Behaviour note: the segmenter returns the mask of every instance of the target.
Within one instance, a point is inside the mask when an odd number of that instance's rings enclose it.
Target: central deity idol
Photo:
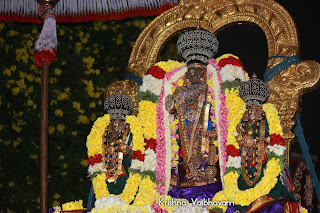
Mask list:
[[[178,117],[179,121],[179,133],[181,141],[180,155],[181,163],[178,167],[179,187],[183,187],[200,186],[209,184],[215,182],[215,177],[217,170],[215,166],[216,162],[216,148],[213,143],[216,138],[216,132],[210,119],[211,108],[209,101],[207,100],[209,96],[208,91],[208,87],[206,83],[206,69],[208,62],[218,51],[218,41],[215,35],[205,30],[201,30],[197,28],[196,30],[188,31],[182,34],[177,41],[177,47],[180,54],[187,62],[187,72],[186,72],[183,86],[178,86],[173,95],[166,96],[166,109],[171,113]],[[205,152],[205,145],[206,139],[209,139],[209,147],[208,152]]]

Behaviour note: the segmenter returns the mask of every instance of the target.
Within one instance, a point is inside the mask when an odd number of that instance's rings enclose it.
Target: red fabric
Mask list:
[[[153,149],[154,152],[156,149],[156,140],[153,138],[149,138],[151,139],[144,139],[145,144],[146,142],[145,149],[149,149],[147,148]]]
[[[290,213],[288,212],[293,213],[297,213],[301,212],[299,210],[299,206],[297,202],[287,202],[284,207],[284,212],[287,213],[287,212]]]
[[[35,61],[35,65],[39,67],[41,67],[42,63],[45,61],[47,61],[51,63],[55,60],[56,56],[56,51],[54,50],[42,50],[37,52],[36,52],[33,57]]]
[[[146,73],[147,76],[149,74],[158,79],[163,79],[166,73],[163,69],[157,66],[152,66]]]
[[[57,15],[56,17],[56,21],[59,22],[71,22],[75,23],[78,22],[95,21],[99,20],[101,21],[120,20],[131,17],[140,16],[153,16],[158,15],[175,6],[174,4],[166,4],[159,7],[149,9],[143,8],[138,8],[134,10],[127,11],[119,13],[102,14],[96,13],[84,14],[80,14],[72,15],[74,14],[61,15]],[[13,14],[0,14],[0,21],[16,21],[23,22],[38,23],[38,24],[42,23],[42,19],[38,17],[33,15],[29,15],[25,16],[21,14],[15,13]]]
[[[220,61],[219,59],[218,66],[223,67],[228,64],[231,64],[235,66],[239,66],[242,67],[243,70],[245,71],[245,70],[240,60],[233,57],[234,56],[229,56],[229,57],[221,59]]]
[[[184,155],[182,147],[180,150],[179,156],[182,158],[184,158]]]
[[[88,165],[89,163],[92,167],[95,163],[101,163],[102,159],[102,155],[100,154],[95,154],[95,155],[88,158]]]
[[[228,145],[227,148],[227,153],[228,157],[229,155],[233,157],[240,156],[240,149],[236,149],[233,145]]]
[[[282,146],[285,146],[285,140],[280,136],[282,135],[275,134],[271,134],[270,137],[270,145],[272,146],[276,144],[278,144]]]
[[[132,159],[137,159],[143,162],[144,160],[144,154],[142,154],[140,150],[136,150],[138,151],[133,151],[132,155]]]

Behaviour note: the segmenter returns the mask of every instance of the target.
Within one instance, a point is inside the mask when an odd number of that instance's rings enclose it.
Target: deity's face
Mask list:
[[[202,79],[204,76],[206,71],[206,67],[204,65],[198,64],[190,64],[192,65],[188,65],[188,69],[186,75],[187,78],[190,82],[192,84],[200,83],[203,79]]]
[[[116,132],[120,132],[124,130],[125,128],[125,122],[121,119],[113,119],[111,122],[113,126],[113,130]]]
[[[243,117],[244,121],[248,121],[249,120],[253,121],[257,120],[262,116],[263,112],[261,108],[259,107],[249,107],[246,112],[245,112]]]

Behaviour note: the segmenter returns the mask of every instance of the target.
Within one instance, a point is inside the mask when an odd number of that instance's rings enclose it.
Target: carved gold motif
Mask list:
[[[156,17],[143,31],[139,36],[132,51],[129,61],[127,71],[138,76],[142,77],[148,68],[155,64],[161,49],[170,38],[182,31],[193,28],[198,22],[202,28],[215,34],[227,27],[233,24],[242,23],[250,23],[259,26],[265,34],[267,41],[269,57],[277,55],[286,56],[299,55],[299,46],[297,30],[294,21],[288,12],[278,3],[272,0],[181,0],[180,4]],[[284,137],[287,144],[287,159],[289,156],[289,148],[295,136],[292,130],[294,123],[294,119],[299,109],[299,104],[302,94],[316,87],[320,79],[320,65],[314,61],[304,61],[294,65],[290,66],[280,74],[270,81],[271,96],[268,101],[273,103],[279,111],[284,132]],[[274,58],[268,61],[267,68],[268,69],[281,62],[283,59]]]

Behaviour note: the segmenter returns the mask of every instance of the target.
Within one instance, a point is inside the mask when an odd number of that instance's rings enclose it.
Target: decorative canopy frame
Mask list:
[[[180,4],[156,17],[143,31],[138,38],[135,44],[130,57],[127,69],[129,73],[142,77],[149,67],[154,65],[161,50],[168,40],[178,33],[187,29],[193,28],[198,22],[202,28],[216,34],[223,29],[231,25],[239,23],[250,23],[259,26],[265,34],[267,41],[269,57],[276,56],[299,56],[299,46],[298,35],[295,23],[293,19],[287,11],[279,4],[273,0],[182,0]],[[267,102],[274,103],[279,112],[280,116],[287,148],[287,159],[289,160],[290,145],[294,141],[295,135],[292,131],[295,117],[299,114],[300,110],[299,105],[302,95],[319,85],[320,75],[320,64],[315,61],[307,60],[289,66],[276,76],[269,83],[271,94]],[[267,62],[267,70],[282,62],[283,58],[273,58]]]

